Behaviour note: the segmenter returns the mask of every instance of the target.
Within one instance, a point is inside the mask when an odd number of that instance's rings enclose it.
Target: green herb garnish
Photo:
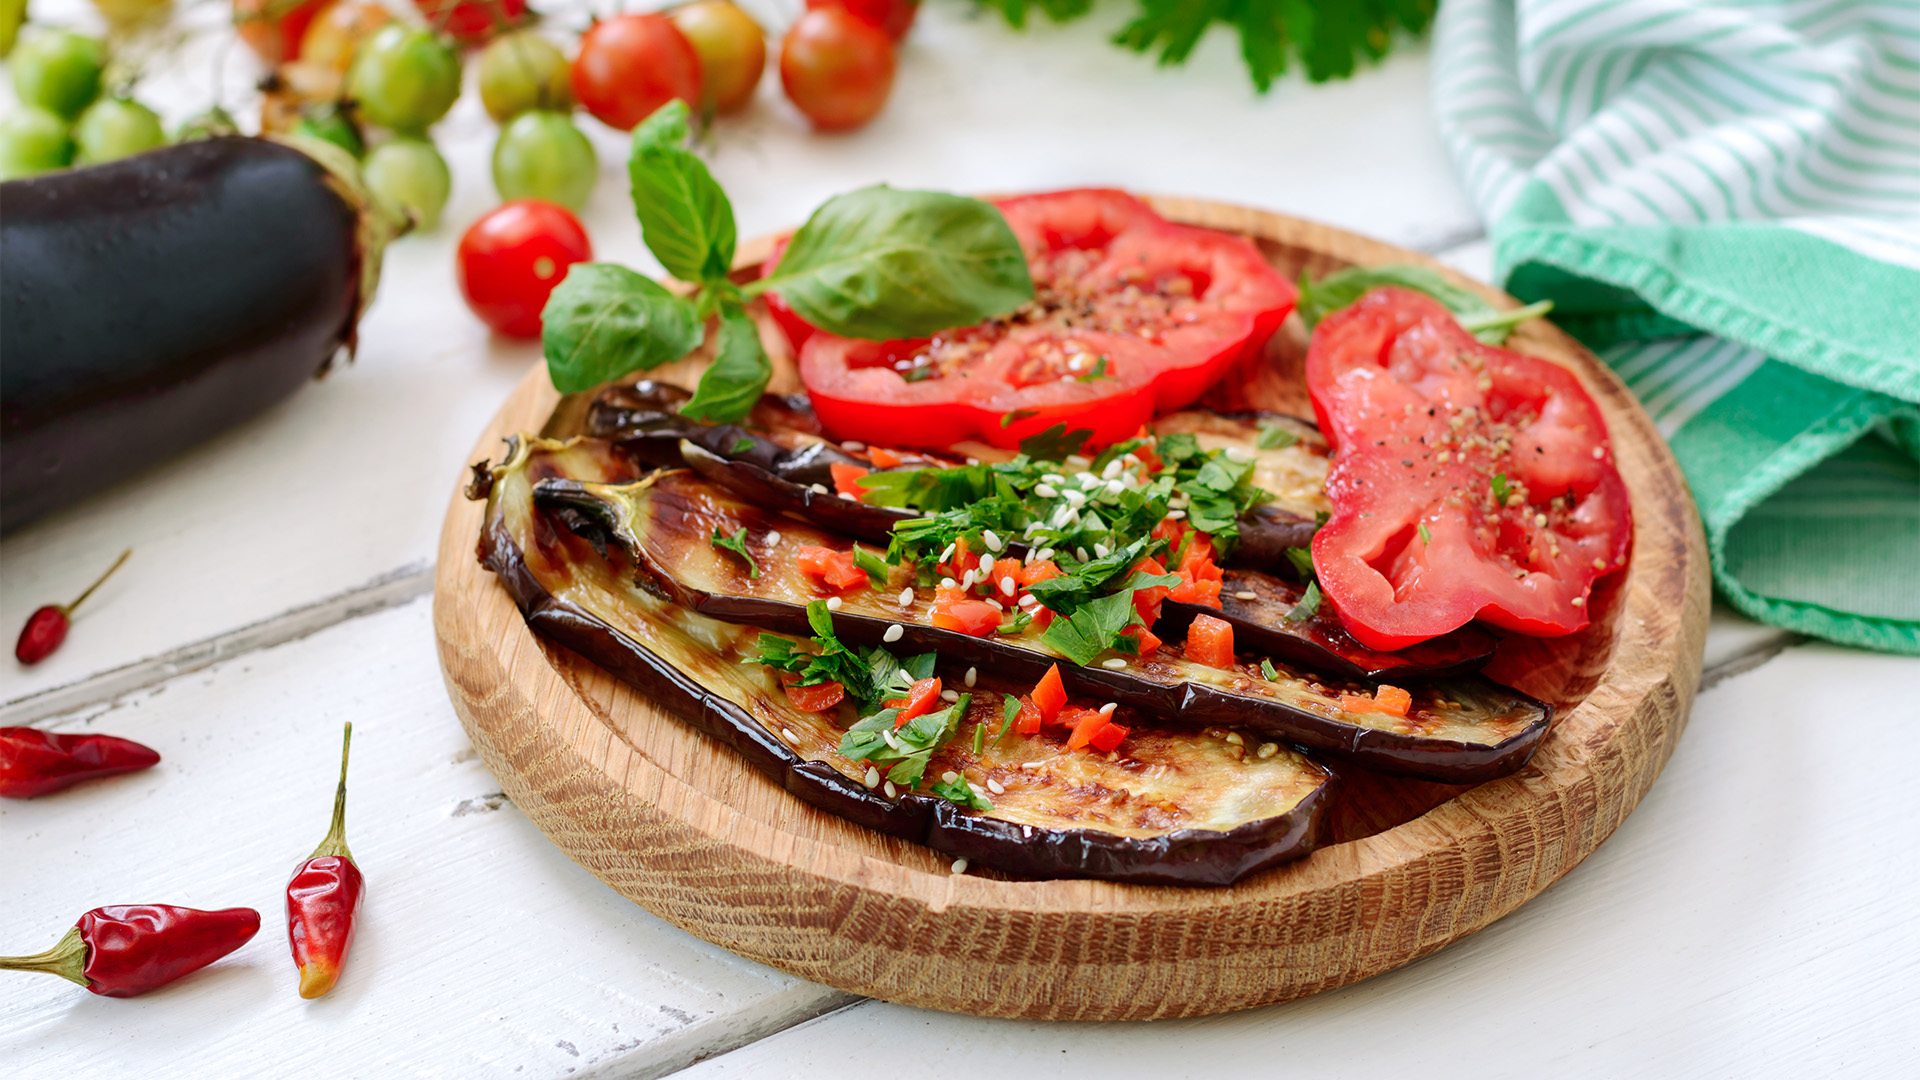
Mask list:
[[[1074,663],[1083,666],[1088,666],[1103,653],[1111,649],[1123,629],[1138,619],[1131,591],[1121,591],[1083,604],[1070,616],[1056,616],[1041,637],[1041,641]]]
[[[1431,536],[1428,526],[1423,522],[1417,526],[1417,532],[1423,545],[1431,545]]]
[[[1498,345],[1504,342],[1514,326],[1527,319],[1545,315],[1553,308],[1550,300],[1507,311],[1499,310],[1474,290],[1452,284],[1437,271],[1423,266],[1388,265],[1375,267],[1355,267],[1330,273],[1315,281],[1302,269],[1296,308],[1310,329],[1331,312],[1352,304],[1375,287],[1390,286],[1405,288],[1431,295],[1452,311],[1460,325],[1484,343]]]
[[[1021,453],[1032,458],[1059,460],[1078,454],[1092,434],[1091,429],[1079,429],[1069,432],[1064,422],[1051,426],[1042,432],[1021,441],[1019,448]]]
[[[868,574],[871,585],[877,589],[884,588],[888,583],[891,564],[879,554],[856,544],[853,549],[854,561],[857,567],[863,570]]]
[[[808,622],[815,633],[811,641],[813,651],[806,651],[790,638],[765,633],[759,634],[755,653],[742,660],[799,676],[794,685],[806,686],[838,681],[862,711],[878,708],[886,699],[905,696],[914,682],[931,677],[937,658],[932,652],[901,660],[877,645],[863,653],[841,644],[834,631],[830,614],[823,600],[814,600],[807,607]]]
[[[1260,665],[1263,677],[1270,681],[1276,681],[1279,677],[1277,671],[1272,664],[1270,659],[1266,658],[1262,658]]]
[[[1108,373],[1109,359],[1104,353],[1097,358],[1094,368],[1087,373],[1075,376],[1076,381],[1083,383],[1089,383],[1096,380],[1105,378],[1110,379],[1114,377]]]
[[[1289,547],[1285,551],[1285,555],[1289,563],[1302,579],[1310,581],[1315,578],[1315,569],[1310,548]]]
[[[1255,445],[1262,449],[1283,449],[1291,446],[1298,442],[1298,436],[1293,432],[1274,423],[1265,423],[1260,426]]]
[[[1322,595],[1315,580],[1309,583],[1300,601],[1288,610],[1283,617],[1290,622],[1305,622],[1316,616],[1321,605]]]
[[[747,530],[742,526],[732,537],[725,536],[715,527],[709,541],[714,548],[734,552],[749,565],[749,578],[758,578],[761,572],[746,543]]]
[[[746,453],[753,449],[754,445],[753,439],[746,437],[741,437],[734,442],[730,448],[731,454],[738,456]]]
[[[983,812],[993,809],[993,803],[975,792],[962,775],[950,784],[943,782],[936,783],[930,787],[931,793],[962,806]]]
[[[1490,490],[1497,506],[1506,506],[1511,492],[1504,472],[1494,474],[1490,480]]]

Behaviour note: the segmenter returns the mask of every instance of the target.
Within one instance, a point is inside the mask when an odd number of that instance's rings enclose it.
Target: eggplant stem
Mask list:
[[[92,985],[83,972],[89,956],[89,948],[82,938],[80,926],[71,927],[55,946],[41,953],[23,957],[0,957],[0,970],[43,972],[60,976],[87,988]]]
[[[309,859],[327,856],[336,856],[352,860],[344,836],[344,818],[346,794],[346,780],[352,728],[351,722],[346,722],[343,740],[341,769],[329,832]]]
[[[72,612],[86,600],[120,568],[128,559],[133,551],[129,548],[125,550],[111,566],[90,585],[73,601],[60,609],[64,615],[71,616]]]

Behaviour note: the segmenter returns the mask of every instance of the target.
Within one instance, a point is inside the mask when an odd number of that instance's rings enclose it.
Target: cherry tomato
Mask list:
[[[506,203],[476,221],[462,238],[456,259],[460,288],[473,312],[501,335],[536,339],[541,331],[541,313],[551,293],[573,264],[592,259],[590,240],[577,219],[563,207],[539,200],[524,199]]]
[[[780,57],[781,79],[789,100],[821,130],[847,130],[864,125],[882,110],[891,89],[895,71],[894,48],[885,33],[837,7],[811,9],[795,22],[783,39]]]
[[[520,113],[502,131],[493,153],[492,168],[496,188],[503,200],[534,198],[556,203],[576,212],[585,206],[598,178],[598,158],[591,143],[563,113],[537,109]]]
[[[17,39],[18,33],[25,19],[25,0],[0,0],[0,58],[9,57]]]
[[[306,30],[327,0],[309,0],[289,6],[287,0],[234,0],[233,9],[237,33],[260,58],[270,65],[299,59]]]
[[[752,97],[766,64],[765,34],[759,24],[730,0],[697,0],[671,11],[670,18],[692,44],[699,58],[704,93],[717,112],[728,113],[743,108]]]
[[[364,180],[377,196],[408,211],[413,217],[417,229],[428,232],[436,227],[451,191],[451,176],[447,165],[435,146],[423,137],[398,136],[377,147],[368,155],[363,167]]]
[[[918,10],[918,0],[807,0],[807,9],[837,7],[845,10],[856,18],[885,32],[896,43],[905,37],[912,25]]]
[[[342,73],[349,71],[357,46],[394,20],[386,8],[365,0],[343,0],[329,4],[315,14],[301,37],[297,54],[302,62]]]
[[[482,103],[495,122],[503,124],[528,109],[568,110],[573,104],[568,61],[558,46],[531,30],[522,30],[501,36],[483,49],[478,62],[478,81]]]
[[[149,21],[156,21],[170,10],[173,0],[93,0],[93,5],[115,30],[129,30]]]
[[[78,165],[97,164],[117,160],[166,145],[166,137],[158,116],[146,106],[124,98],[105,98],[88,107],[74,124],[73,135],[76,148],[75,161]]]
[[[612,127],[630,130],[675,97],[698,109],[702,89],[699,57],[693,46],[669,18],[657,14],[621,15],[597,23],[584,35],[570,75],[575,98],[598,119]]]
[[[383,28],[357,50],[347,81],[347,91],[367,120],[400,133],[420,133],[446,114],[461,90],[459,60],[451,47],[428,31],[396,24]]]
[[[445,32],[463,44],[477,44],[526,21],[527,0],[414,0],[416,8],[424,15],[429,25]]]
[[[0,180],[20,179],[63,168],[72,162],[74,146],[66,121],[55,113],[37,106],[22,105],[0,119]]]
[[[40,107],[68,119],[76,118],[99,94],[106,47],[99,39],[64,31],[38,28],[19,44],[9,62],[15,92],[21,103]]]

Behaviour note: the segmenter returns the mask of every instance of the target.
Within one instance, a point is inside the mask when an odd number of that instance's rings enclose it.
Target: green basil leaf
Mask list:
[[[1543,300],[1523,307],[1477,315],[1459,315],[1458,320],[1462,328],[1474,334],[1477,340],[1487,344],[1501,345],[1519,323],[1535,317],[1543,317],[1553,309],[1553,300]]]
[[[1010,312],[1033,297],[1033,287],[1020,245],[997,208],[979,200],[945,193],[897,190],[880,184],[838,196],[823,204],[794,236],[773,274],[745,287],[747,295],[774,290],[807,322],[839,336],[880,340],[923,336]]]
[[[746,416],[760,397],[772,375],[771,363],[763,349],[756,324],[743,311],[727,313],[720,321],[716,359],[701,376],[694,395],[680,410],[682,416],[719,423],[734,422]]]
[[[688,110],[685,103],[675,99],[652,114],[634,132],[629,160],[632,197],[647,247],[673,277],[692,283],[723,280],[730,269],[736,246],[736,225],[729,199],[701,160],[685,148],[688,136]]]
[[[1449,282],[1438,271],[1425,267],[1402,265],[1389,265],[1374,267],[1355,267],[1333,272],[1313,282],[1303,269],[1296,308],[1309,328],[1334,311],[1352,304],[1373,288],[1387,286],[1408,288],[1430,295],[1444,304],[1460,318],[1498,314],[1497,310],[1477,293]]]
[[[635,370],[650,369],[682,358],[702,342],[704,331],[692,304],[638,273],[613,264],[585,263],[573,265],[543,308],[543,346],[550,377],[561,393],[583,392]]]

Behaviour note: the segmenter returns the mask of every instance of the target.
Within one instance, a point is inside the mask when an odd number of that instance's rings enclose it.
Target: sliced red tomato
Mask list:
[[[1006,199],[996,203],[1025,250],[1036,291],[1034,301],[1008,316],[918,340],[864,341],[836,337],[808,326],[775,297],[769,304],[798,352],[800,373],[823,426],[840,437],[889,446],[944,447],[969,438],[1008,448],[1057,424],[1090,431],[1093,447],[1129,437],[1156,412],[1188,405],[1240,360],[1259,351],[1293,307],[1296,292],[1245,237],[1167,222],[1135,197],[1115,190],[1076,190]]]
[[[1319,323],[1310,344],[1305,373],[1315,412],[1336,454],[1326,482],[1333,513],[1311,545],[1320,587],[1353,637],[1375,649],[1394,650],[1449,632],[1476,618],[1525,634],[1555,637],[1588,625],[1587,602],[1595,579],[1624,565],[1631,531],[1627,490],[1614,464],[1605,418],[1571,372],[1551,362],[1481,343],[1461,329],[1447,308],[1423,294],[1384,287]]]

